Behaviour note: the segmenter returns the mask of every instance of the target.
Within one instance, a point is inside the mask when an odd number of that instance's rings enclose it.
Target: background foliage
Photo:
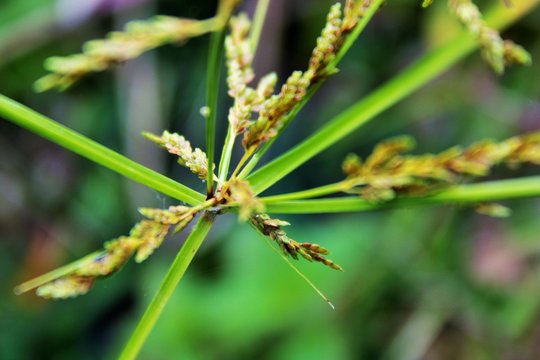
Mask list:
[[[377,358],[400,359],[433,358],[539,358],[540,314],[540,203],[536,199],[509,202],[515,213],[508,220],[489,219],[462,208],[413,209],[346,215],[285,217],[296,225],[289,234],[297,240],[319,243],[332,249],[332,258],[346,269],[343,275],[310,263],[298,264],[337,305],[333,312],[246,226],[239,226],[233,215],[220,218],[142,351],[142,358],[165,359],[176,353],[188,358]],[[126,232],[138,218],[136,207],[170,205],[171,200],[64,150],[5,121],[0,124],[0,359],[114,357],[123,345],[159,284],[184,237],[172,237],[148,262],[138,266],[131,263],[82,298],[52,303],[29,295],[15,297],[11,289],[17,283],[99,248],[103,241]],[[166,47],[123,66],[116,71],[90,76],[68,93],[33,94],[32,82],[45,73],[41,64],[47,56],[77,53],[84,41],[122,27],[127,20],[145,18],[155,13],[201,18],[213,15],[214,1],[93,0],[83,2],[40,0],[4,0],[0,5],[0,91],[118,151],[203,192],[205,186],[138,134],[143,130],[157,132],[166,129],[182,132],[197,146],[204,144],[203,120],[198,111],[203,104],[208,37],[194,39],[181,47]],[[271,189],[275,192],[296,191],[341,179],[340,160],[351,151],[366,156],[377,141],[395,134],[411,134],[419,140],[418,153],[437,152],[455,144],[466,145],[483,138],[501,139],[540,127],[540,67],[514,68],[497,78],[476,53],[433,83],[382,115],[377,120],[312,160]],[[341,73],[330,79],[267,155],[268,160],[313,132],[329,118],[396,73],[423,52],[441,42],[458,28],[442,1],[423,11],[418,3],[395,0],[382,9],[341,64]],[[275,68],[282,79],[293,70],[304,68],[331,1],[272,0],[255,67],[259,75]],[[504,34],[529,49],[535,61],[540,59],[540,10],[536,10]],[[227,98],[222,90],[217,147],[225,136]],[[511,173],[500,167],[493,178],[538,174],[537,169],[525,167]],[[244,7],[250,12],[256,2],[246,1]]]

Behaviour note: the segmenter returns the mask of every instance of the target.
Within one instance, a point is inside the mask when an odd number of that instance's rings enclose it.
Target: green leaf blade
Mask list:
[[[325,213],[336,213],[370,211],[416,206],[427,206],[451,204],[475,204],[485,202],[535,197],[540,197],[540,176],[531,176],[518,179],[492,181],[452,187],[430,196],[403,198],[379,204],[370,203],[362,198],[349,196],[338,198],[330,198],[310,200],[298,200],[271,202],[266,204],[266,212],[276,214],[302,214]]]
[[[77,132],[66,127],[45,116],[38,113],[27,107],[0,94],[0,116],[30,131],[94,162],[110,169],[128,178],[176,199],[195,206],[204,200],[204,196],[188,187],[154,171],[94,141]]]
[[[209,213],[205,213],[199,220],[185,242],[166,275],[158,291],[155,295],[139,323],[118,359],[124,360],[136,358],[174,291],[182,278],[204,239],[205,239],[213,224],[214,216]]]
[[[225,33],[225,28],[211,34],[209,50],[209,55],[207,67],[207,82],[206,99],[208,112],[205,117],[206,119],[206,152],[208,160],[209,168],[207,179],[207,196],[212,196],[214,190],[213,185],[214,178],[212,168],[214,163],[215,141],[215,137],[219,88],[219,83],[221,72],[221,64],[223,57],[223,53]]]

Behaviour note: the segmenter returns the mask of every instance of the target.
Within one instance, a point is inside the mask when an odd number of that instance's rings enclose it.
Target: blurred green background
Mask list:
[[[483,217],[466,208],[443,207],[338,215],[280,216],[293,224],[288,233],[297,240],[315,242],[331,249],[331,258],[346,269],[342,274],[316,264],[301,262],[297,265],[335,302],[334,312],[248,227],[231,215],[220,217],[141,352],[141,359],[540,359],[540,200],[530,199],[505,203],[513,209],[512,218],[500,220]],[[88,359],[115,358],[159,285],[186,234],[170,237],[151,259],[138,266],[131,262],[118,273],[98,283],[88,295],[67,301],[45,301],[30,294],[15,296],[11,290],[16,284],[100,248],[104,241],[126,233],[140,217],[135,209],[140,206],[163,207],[175,201],[128,180],[0,119],[0,359]],[[49,56],[77,53],[85,40],[102,37],[108,30],[121,29],[127,21],[159,14],[203,18],[213,15],[216,1],[145,0],[1,0],[0,5],[0,91],[111,148],[203,192],[205,185],[175,164],[173,159],[139,136],[140,130],[159,132],[164,129],[183,133],[195,146],[204,147],[204,122],[198,111],[204,104],[204,82],[208,37],[197,38],[180,47],[167,46],[109,72],[88,77],[66,93],[33,94],[32,82],[44,74],[42,63]],[[351,150],[365,157],[377,141],[392,135],[411,134],[418,138],[418,152],[431,152],[489,137],[499,139],[540,128],[540,10],[535,11],[503,34],[528,48],[536,62],[532,67],[511,69],[497,78],[475,53],[435,81],[314,159],[276,185],[269,193],[300,190],[341,179],[340,162]],[[389,1],[341,63],[339,74],[328,81],[268,154],[267,161],[315,131],[319,126],[459,29],[442,0],[423,11],[419,1]],[[304,68],[332,1],[272,0],[255,66],[258,76],[275,69],[283,80],[291,71]],[[538,168],[526,167],[511,172],[500,167],[490,179],[539,174]],[[228,98],[222,88],[218,148],[224,139]],[[256,1],[244,1],[243,9],[252,13]]]

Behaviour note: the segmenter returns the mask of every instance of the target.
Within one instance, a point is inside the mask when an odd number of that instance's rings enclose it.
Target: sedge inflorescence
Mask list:
[[[498,31],[487,24],[484,20],[481,12],[472,0],[448,0],[448,6],[451,12],[467,29],[475,38],[481,49],[481,54],[484,59],[497,74],[503,74],[505,67],[516,64],[523,65],[530,65],[532,62],[530,54],[524,48],[510,40],[506,40],[502,39]],[[423,6],[426,7],[432,4],[433,0],[424,0]]]
[[[354,193],[371,202],[380,202],[392,200],[397,196],[410,195],[424,195],[439,189],[477,177],[486,176],[494,166],[503,163],[512,168],[526,163],[540,165],[540,131],[511,138],[501,142],[486,140],[473,144],[467,148],[453,147],[438,154],[412,155],[406,153],[414,148],[415,142],[413,138],[406,136],[402,136],[384,141],[375,147],[373,151],[364,161],[354,154],[349,155],[343,163],[342,168],[347,177],[342,183],[344,192]]]
[[[184,42],[191,38],[215,31],[222,27],[239,0],[222,0],[216,16],[206,20],[198,20],[165,16],[156,16],[147,20],[129,22],[124,31],[118,31],[109,33],[106,39],[93,40],[84,44],[82,53],[64,57],[51,57],[46,60],[44,67],[52,73],[39,79],[35,84],[36,91],[46,91],[51,89],[66,90],[83,77],[91,73],[104,71],[114,66],[135,58],[152,49],[168,44],[176,44]]]
[[[97,279],[108,276],[117,271],[132,257],[139,263],[147,259],[162,243],[169,233],[183,231],[201,212],[210,211],[216,214],[236,211],[241,221],[247,222],[259,233],[277,245],[284,257],[317,262],[336,270],[342,270],[341,266],[328,258],[329,250],[317,244],[293,241],[282,228],[291,224],[265,214],[265,206],[247,180],[239,174],[243,166],[263,145],[281,134],[299,108],[326,78],[337,72],[336,65],[369,9],[379,6],[370,0],[346,0],[344,5],[337,3],[331,7],[324,26],[309,59],[306,70],[293,71],[280,87],[276,73],[266,74],[252,87],[255,76],[252,66],[255,50],[251,43],[251,21],[245,13],[230,17],[237,0],[221,0],[216,17],[201,21],[160,16],[128,25],[125,31],[113,33],[106,39],[88,42],[82,54],[48,60],[47,67],[52,73],[37,81],[38,90],[65,89],[88,73],[104,70],[114,65],[136,57],[144,52],[167,43],[176,43],[229,25],[229,33],[225,40],[228,94],[233,99],[228,114],[228,139],[231,149],[240,134],[244,155],[230,175],[228,169],[229,158],[225,155],[226,166],[220,167],[218,175],[214,174],[215,164],[209,164],[207,154],[199,148],[193,148],[190,142],[178,133],[165,131],[160,135],[144,133],[145,137],[178,158],[178,164],[186,167],[200,179],[212,179],[218,184],[206,200],[195,206],[179,204],[166,209],[140,208],[139,212],[145,219],[137,223],[127,235],[107,242],[102,250],[78,261],[61,275],[38,285],[37,294],[47,298],[67,298],[87,293]],[[385,202],[401,196],[426,196],[440,189],[487,174],[494,165],[505,163],[511,167],[526,163],[540,164],[540,133],[511,138],[502,142],[484,141],[463,149],[455,147],[436,155],[407,155],[414,145],[413,138],[401,137],[383,141],[364,161],[352,154],[342,163],[346,179],[339,183],[338,191],[357,194],[369,202]],[[501,73],[507,64],[531,62],[524,49],[511,42],[502,40],[497,32],[486,25],[477,7],[469,0],[449,0],[451,11],[477,39],[485,59],[497,73]],[[479,207],[486,213],[502,212],[492,204]],[[432,1],[424,1],[426,7]]]

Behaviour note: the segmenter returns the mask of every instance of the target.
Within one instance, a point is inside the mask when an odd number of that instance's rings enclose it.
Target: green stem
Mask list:
[[[474,184],[457,186],[441,191],[431,196],[403,198],[380,204],[370,203],[358,197],[350,197],[309,200],[285,201],[267,204],[265,210],[269,213],[294,214],[325,213],[335,213],[369,211],[392,208],[414,206],[438,205],[447,204],[471,204],[512,199],[540,196],[540,176],[534,176],[517,179],[492,181]]]
[[[255,15],[252,27],[251,29],[249,42],[253,53],[255,55],[257,50],[263,25],[265,20],[269,3],[269,0],[259,0],[255,11]],[[233,129],[229,124],[225,141],[219,165],[218,176],[222,183],[226,180],[228,173],[231,158],[236,136]]]
[[[249,41],[253,54],[255,55],[257,50],[260,38],[266,17],[269,4],[270,0],[258,0],[257,5],[254,16],[253,24],[251,29]]]
[[[179,252],[176,257],[161,285],[151,302],[128,342],[119,358],[124,360],[131,359],[135,359],[174,291],[199,248],[209,231],[213,223],[213,216],[209,213],[205,213],[199,220]]]
[[[229,126],[228,129],[220,160],[218,174],[219,181],[222,183],[227,179],[232,153],[236,136],[231,126]]]
[[[341,192],[348,188],[343,180],[339,182],[330,184],[314,188],[301,191],[284,194],[265,197],[260,198],[265,204],[292,200],[313,198],[326,195]]]
[[[225,35],[225,26],[222,29],[211,34],[210,42],[209,55],[207,67],[207,82],[206,97],[208,113],[206,114],[206,152],[208,160],[208,165],[209,169],[207,179],[207,198],[211,197],[214,191],[213,184],[214,178],[213,171],[209,170],[213,167],[214,161],[215,133],[219,88],[219,82],[221,70],[221,61],[223,57],[223,47]]]
[[[284,177],[310,159],[353,132],[382,112],[398,102],[441,74],[478,46],[469,33],[462,33],[445,45],[427,54],[407,69],[363,99],[347,109],[310,137],[295,147],[252,174],[247,178],[256,193],[260,193]],[[515,3],[511,10],[502,4],[496,5],[489,13],[486,20],[489,25],[498,29],[506,27],[533,8],[540,0],[525,0]]]
[[[42,115],[19,103],[0,94],[0,116],[63,147],[112,170],[124,176],[167,195],[192,205],[198,204],[204,200],[204,196],[188,187],[139,164],[76,132]]]
[[[286,129],[290,123],[318,89],[319,89],[323,82],[322,80],[311,87],[306,95],[299,104],[297,104],[289,114],[284,118],[282,127],[278,130],[278,134],[261,146],[261,147],[254,155],[246,165],[241,173],[240,172],[239,178],[243,178],[249,175],[249,174],[276,140]],[[359,36],[365,28],[383,2],[383,0],[375,0],[370,5],[363,17],[360,20],[354,31],[350,34],[334,60],[329,66],[327,70],[330,74],[336,68],[339,62]]]
[[[238,172],[239,172],[247,161],[253,154],[254,150],[250,149],[249,148],[244,154],[237,165],[231,176],[231,178],[233,178],[237,177]]]
[[[100,250],[92,253],[84,257],[73,262],[37,277],[19,285],[14,288],[14,293],[18,295],[26,292],[43,285],[49,282],[70,274],[86,265],[91,263],[101,256],[108,252],[104,250]]]

